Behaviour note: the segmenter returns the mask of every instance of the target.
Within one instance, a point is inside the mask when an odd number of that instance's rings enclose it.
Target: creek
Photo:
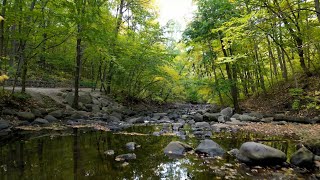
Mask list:
[[[178,159],[171,159],[164,154],[163,150],[166,145],[172,141],[177,140],[187,143],[195,148],[199,144],[200,140],[189,134],[189,128],[184,129],[187,135],[186,139],[182,140],[177,136],[171,135],[153,136],[152,133],[162,128],[159,126],[133,126],[120,132],[112,132],[98,131],[90,129],[71,129],[68,131],[64,131],[29,133],[22,133],[14,138],[10,138],[1,142],[0,147],[0,179],[20,180],[21,179],[89,179],[280,179],[309,178],[313,173],[303,173],[296,171],[291,168],[277,167],[248,167],[242,164],[226,153],[224,157],[220,158],[208,158],[199,156],[193,153],[187,154],[184,158]],[[239,132],[228,132],[214,133],[211,139],[221,145],[226,151],[240,147],[243,142],[252,141],[260,142],[278,149],[286,153],[288,158],[296,149],[297,141],[282,137],[272,136],[268,137],[252,133],[237,131]],[[138,158],[127,163],[115,161],[115,156],[119,154],[132,153],[132,151],[127,150],[125,146],[126,142],[135,142],[141,146],[134,151]],[[115,150],[114,156],[109,156],[104,153],[108,150]]]

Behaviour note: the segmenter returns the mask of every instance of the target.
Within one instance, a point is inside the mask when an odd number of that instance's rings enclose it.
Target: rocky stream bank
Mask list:
[[[61,91],[55,95],[61,97],[63,106],[60,101],[55,108],[34,107],[27,111],[23,111],[8,107],[3,107],[1,112],[0,129],[1,139],[7,140],[19,133],[27,131],[32,132],[45,130],[62,131],[68,129],[90,128],[96,131],[126,132],[127,128],[138,126],[146,127],[151,126],[160,127],[149,133],[133,132],[129,132],[130,135],[143,135],[159,137],[164,136],[174,136],[178,138],[162,147],[163,153],[172,158],[183,158],[189,154],[196,154],[201,157],[217,159],[222,158],[228,155],[236,161],[240,163],[244,163],[252,172],[263,167],[271,167],[277,169],[285,168],[287,169],[296,168],[303,172],[311,172],[312,175],[307,177],[315,179],[319,178],[320,152],[316,141],[320,139],[318,135],[320,117],[308,118],[286,116],[286,113],[272,114],[266,114],[255,112],[244,112],[241,114],[234,113],[232,107],[222,108],[212,105],[175,104],[162,108],[138,108],[126,107],[99,93],[87,92],[80,93],[80,110],[76,110],[70,107],[73,99],[73,93],[68,91]],[[290,138],[296,142],[296,150],[288,158],[287,153],[280,150],[260,142],[247,141],[242,143],[238,148],[226,149],[212,139],[217,134],[226,132],[231,134],[241,132],[255,132],[261,134],[266,137],[277,135],[286,138]],[[121,166],[127,166],[129,162],[138,158],[134,152],[140,145],[136,142],[128,142],[125,146],[131,153],[119,154],[113,160],[124,162]],[[198,145],[186,143],[191,137],[199,140]],[[104,153],[108,156],[112,156],[116,154],[113,149],[109,149]],[[311,134],[312,143],[307,143],[311,140],[305,137],[305,133]]]

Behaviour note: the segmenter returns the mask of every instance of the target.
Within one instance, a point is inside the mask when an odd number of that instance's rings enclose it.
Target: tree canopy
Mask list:
[[[181,27],[172,20],[163,28],[158,23],[158,9],[154,0],[67,0],[1,0],[0,31],[0,65],[1,75],[9,76],[14,83],[21,82],[23,92],[28,79],[60,82],[75,87],[77,97],[78,89],[83,86],[101,90],[120,99],[133,101],[141,99],[162,102],[172,101],[207,102],[225,105],[233,104],[236,110],[240,109],[238,100],[259,93],[264,93],[278,82],[294,78],[299,74],[310,76],[319,74],[320,42],[319,1],[277,0],[194,0],[197,9],[193,18],[183,33],[182,40],[179,41],[177,37]],[[73,105],[77,108],[77,98]]]

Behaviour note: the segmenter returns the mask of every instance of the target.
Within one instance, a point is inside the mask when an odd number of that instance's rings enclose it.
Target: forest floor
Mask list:
[[[307,76],[298,75],[296,81],[292,79],[286,82],[280,82],[272,86],[266,93],[262,93],[252,96],[245,100],[241,102],[241,107],[247,111],[252,111],[268,113],[272,114],[283,113],[283,111],[287,115],[306,117],[313,117],[320,116],[320,76],[305,77]],[[297,89],[303,90],[300,92],[291,92]],[[295,109],[292,108],[296,105]],[[295,100],[296,104],[294,105]]]
[[[296,115],[310,117],[314,117],[320,114],[320,111],[304,109],[300,111],[292,111],[290,104],[293,99],[288,90],[293,87],[289,82],[284,84],[280,84],[271,90],[267,95],[263,94],[259,96],[252,97],[242,103],[243,107],[247,110],[274,114],[280,112],[285,112],[289,115]],[[306,124],[288,123],[282,124],[272,123],[250,122],[240,127],[241,130],[263,134],[267,136],[272,136],[276,135],[283,136],[292,137],[300,139],[303,144],[311,144],[320,146],[320,124]],[[33,97],[33,102],[46,105],[46,107],[51,107],[60,106],[64,109],[65,104],[63,103],[64,99],[61,95],[57,95],[67,88],[27,88],[27,93]],[[310,94],[315,91],[320,91],[319,87],[320,77],[311,77],[313,78],[299,79],[299,83],[305,91],[304,94]],[[164,112],[174,106],[174,104],[159,106],[152,106],[141,103],[134,106],[135,109],[139,109],[141,111],[149,111],[158,107],[158,112]],[[81,88],[81,91],[91,92],[91,88]],[[25,106],[31,106],[31,103],[26,103],[23,108],[29,108]],[[7,87],[8,91],[11,87]],[[20,87],[15,90],[20,90]],[[43,98],[48,97],[50,98]]]

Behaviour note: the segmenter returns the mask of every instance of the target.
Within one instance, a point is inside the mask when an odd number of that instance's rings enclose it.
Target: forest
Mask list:
[[[175,21],[170,21],[163,28],[158,21],[158,8],[155,0],[79,0],[1,0],[0,47],[0,59],[1,81],[10,81],[13,87],[20,83],[24,93],[27,80],[36,80],[58,82],[64,86],[75,87],[74,107],[77,107],[77,95],[79,87],[89,87],[97,89],[122,101],[135,101],[144,100],[162,103],[171,102],[213,103],[223,105],[231,105],[239,112],[239,101],[257,94],[264,94],[275,86],[282,82],[293,82],[294,86],[289,91],[294,96],[301,96],[304,90],[299,86],[299,77],[313,77],[319,75],[320,61],[320,15],[319,0],[197,0],[193,2],[197,8],[192,19],[183,32]],[[307,101],[311,108],[319,108],[319,99],[315,98]],[[298,97],[293,103],[293,107],[300,106]]]
[[[320,0],[0,0],[0,179],[75,179],[232,179],[320,179]],[[163,21],[163,7],[170,7],[171,17]],[[179,20],[181,11],[191,13],[183,17],[185,22]]]

